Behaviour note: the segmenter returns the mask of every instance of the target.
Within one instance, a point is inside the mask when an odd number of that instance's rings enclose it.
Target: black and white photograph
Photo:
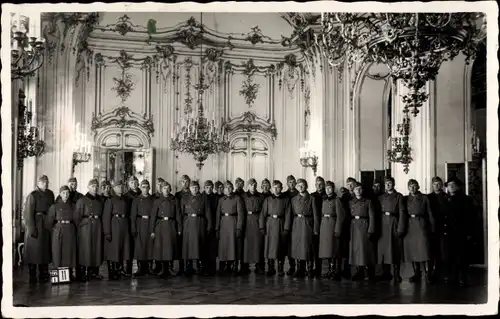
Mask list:
[[[2,152],[3,316],[16,318],[37,317],[179,317],[359,315],[497,314],[499,290],[498,78],[498,5],[493,1],[446,1],[401,3],[313,1],[309,2],[125,3],[2,4]]]

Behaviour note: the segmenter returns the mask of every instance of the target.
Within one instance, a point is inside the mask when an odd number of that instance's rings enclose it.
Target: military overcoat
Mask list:
[[[408,215],[408,222],[407,233],[403,240],[404,248],[404,257],[406,262],[424,262],[431,259],[430,246],[430,237],[434,230],[435,225],[430,203],[427,196],[419,192],[414,195],[409,195],[405,197],[406,204]]]
[[[75,223],[77,226],[78,262],[80,265],[88,267],[97,267],[101,265],[103,261],[103,230],[102,221],[105,198],[98,195],[94,196],[88,193],[77,201],[75,209]]]
[[[364,197],[352,199],[350,202],[351,224],[351,228],[350,232],[351,236],[349,256],[350,264],[356,266],[364,266],[373,265],[376,263],[375,244],[369,239],[375,232],[375,214],[374,207],[371,200]]]
[[[265,241],[264,254],[266,259],[283,259],[287,252],[286,249],[286,241],[288,238],[283,234],[290,231],[292,218],[291,213],[291,207],[290,198],[281,194],[279,196],[271,195],[264,202],[262,212],[259,219],[259,228],[265,230]]]
[[[153,259],[160,261],[170,261],[176,258],[177,243],[178,237],[177,235],[180,228],[180,224],[181,218],[180,213],[180,209],[177,199],[172,195],[170,194],[166,197],[162,195],[157,199],[154,202],[151,214],[150,223],[151,223],[150,227],[153,231],[155,235],[153,243]]]
[[[75,268],[77,265],[77,238],[76,229],[74,221],[75,216],[74,203],[69,200],[66,203],[61,200],[50,207],[48,212],[47,225],[51,228],[52,234],[52,262],[55,268],[66,267]]]
[[[218,256],[220,261],[232,261],[237,260],[238,246],[238,242],[240,238],[236,238],[238,233],[241,237],[243,233],[244,220],[245,216],[244,205],[243,199],[239,195],[231,194],[232,195],[222,197],[219,201],[216,214],[216,230],[219,234]]]
[[[320,220],[316,225],[315,232],[319,232],[319,258],[324,259],[337,258],[341,257],[340,244],[343,229],[343,225],[345,218],[345,213],[344,208],[339,198],[334,195],[325,197],[322,202],[321,210],[318,215]]]
[[[395,191],[390,194],[386,192],[378,197],[378,201],[380,205],[381,220],[380,235],[378,242],[378,262],[382,264],[399,264],[403,259],[402,253],[403,248],[401,235],[404,235],[408,218],[404,205],[404,199],[403,195]]]
[[[132,251],[130,242],[131,238],[130,229],[130,210],[129,201],[123,196],[114,196],[105,202],[103,214],[103,231],[105,236],[110,235],[112,241],[104,240],[104,250],[107,261],[120,262],[132,260]]]

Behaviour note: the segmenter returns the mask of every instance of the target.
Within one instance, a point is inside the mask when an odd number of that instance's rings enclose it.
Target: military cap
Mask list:
[[[457,178],[451,178],[446,182],[445,186],[447,187],[450,183],[454,183],[456,186],[461,187],[462,187],[463,184],[461,180]]]
[[[75,177],[71,177],[68,179],[68,183],[75,182],[77,182],[77,178]]]
[[[438,182],[443,183],[443,181],[440,177],[436,176],[432,178],[432,183],[434,183]]]
[[[114,181],[112,185],[113,189],[114,187],[123,186],[123,182],[120,180],[116,181]]]
[[[242,179],[239,177],[238,176],[235,180],[235,183],[242,182],[244,183],[243,179]]]
[[[135,176],[130,176],[128,180],[128,182],[134,181],[138,182],[138,178]]]
[[[215,184],[216,189],[217,188],[224,185],[223,184],[221,181],[217,181]]]
[[[140,185],[142,186],[143,185],[150,186],[150,184],[148,180],[145,179],[141,181]]]
[[[172,187],[171,186],[171,184],[166,181],[164,181],[160,183],[160,189],[161,189],[166,186]]]
[[[104,180],[103,182],[102,180],[101,187],[110,186],[111,188],[111,183],[107,180]]]
[[[323,182],[324,184],[325,181],[323,177],[319,176],[317,177],[316,178],[316,182]]]
[[[210,180],[208,180],[204,182],[204,187],[210,186],[214,186],[214,183]]]
[[[266,178],[262,180],[261,185],[266,183],[270,185],[271,185],[271,181],[270,183],[269,179]]]
[[[362,184],[356,181],[355,183],[354,181],[354,188],[362,187]]]
[[[196,186],[200,187],[199,182],[195,180],[196,181],[192,181],[191,184],[191,186]]]
[[[346,180],[346,183],[352,183],[350,182],[354,183],[357,181],[352,177],[348,177]]]
[[[252,185],[257,184],[257,180],[256,182],[255,178],[250,178],[247,183],[248,185]]]
[[[414,179],[410,179],[408,182],[408,186],[412,185],[416,185],[419,186],[419,185],[418,181]]]
[[[48,182],[48,177],[45,175],[41,175],[38,179],[38,181],[43,181]]]
[[[185,180],[190,181],[190,177],[187,175],[182,175],[181,178],[181,180]]]
[[[294,176],[293,175],[289,175],[288,177],[287,175],[287,182],[291,181],[295,181],[296,180]]]
[[[234,188],[234,187],[231,181],[227,180],[224,184],[224,187],[229,187]]]
[[[88,186],[93,185],[99,185],[99,184],[97,179],[91,179],[90,181],[89,179]]]
[[[282,187],[282,182],[278,180],[274,180],[273,182],[273,186],[276,185],[278,185]]]
[[[393,183],[394,184],[395,184],[395,180],[394,178],[390,176],[387,176],[384,178],[385,182],[389,182],[389,181]]]
[[[375,179],[373,183],[374,185],[377,184],[381,184],[380,180]]]
[[[340,193],[347,193],[348,192],[347,188],[343,187],[340,188]]]
[[[70,191],[70,188],[66,185],[62,186],[61,186],[59,190],[60,194],[61,193],[64,191]]]
[[[300,178],[297,180],[297,184],[304,184],[307,189],[308,185],[308,184],[306,180],[302,178]]]
[[[335,186],[334,182],[330,181],[326,181],[325,185],[326,187],[331,186],[329,187],[335,188]]]
[[[162,183],[166,181],[162,178],[160,177],[156,179],[156,183]]]

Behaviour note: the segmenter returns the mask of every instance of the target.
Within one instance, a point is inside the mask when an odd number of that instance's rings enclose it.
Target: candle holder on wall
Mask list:
[[[305,168],[309,167],[312,169],[314,176],[316,176],[317,170],[318,161],[318,157],[313,150],[309,149],[308,144],[308,142],[306,142],[306,147],[300,149],[300,164]]]
[[[17,138],[17,166],[18,170],[22,169],[24,164],[24,159],[31,157],[36,157],[41,156],[44,152],[46,144],[43,139],[44,137],[44,128],[40,129],[33,125],[33,114],[31,110],[31,107],[29,109],[24,103],[26,96],[23,90],[20,89],[18,96],[18,109]],[[29,101],[30,106],[32,101]]]
[[[91,154],[86,152],[73,152],[72,171],[73,175],[74,174],[76,165],[80,163],[87,162],[89,162],[91,158]]]

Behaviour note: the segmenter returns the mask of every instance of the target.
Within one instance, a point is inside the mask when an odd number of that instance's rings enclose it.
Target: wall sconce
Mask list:
[[[305,147],[301,148],[300,149],[300,163],[304,168],[310,167],[312,168],[314,176],[316,176],[318,161],[318,157],[315,153],[315,151],[314,151],[309,148],[309,143],[307,140],[305,143]]]
[[[72,174],[74,174],[75,168],[77,164],[85,162],[89,162],[91,158],[91,144],[87,140],[87,136],[80,133],[80,123],[77,123],[76,127],[75,136],[77,137],[77,141],[76,146],[73,152],[72,170]]]
[[[17,167],[19,170],[23,168],[25,158],[41,156],[44,152],[46,144],[43,139],[44,137],[44,128],[40,129],[33,125],[32,100],[28,101],[29,108],[24,103],[26,97],[23,90],[19,90],[18,101],[18,111],[17,138]]]
[[[471,147],[472,158],[475,159],[481,159],[483,156],[483,152],[482,154],[480,140],[477,136],[476,130],[474,126],[472,128]]]

